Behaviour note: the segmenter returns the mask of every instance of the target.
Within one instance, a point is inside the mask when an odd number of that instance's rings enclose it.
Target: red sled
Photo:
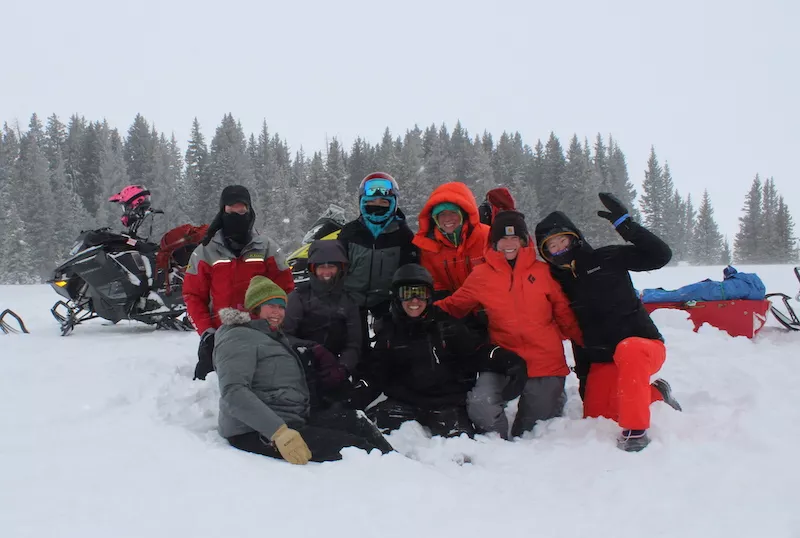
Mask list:
[[[664,308],[683,310],[687,312],[694,325],[694,333],[705,323],[724,331],[733,336],[745,336],[752,339],[762,329],[766,322],[766,315],[770,308],[770,301],[766,300],[732,300],[710,301],[689,301],[685,303],[672,302],[656,303],[644,303],[644,307],[649,313],[657,309]]]

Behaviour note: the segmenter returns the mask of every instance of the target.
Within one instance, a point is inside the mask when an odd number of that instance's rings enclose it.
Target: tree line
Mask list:
[[[623,151],[612,137],[597,135],[592,142],[573,134],[565,150],[555,133],[531,146],[517,133],[504,132],[497,139],[487,132],[473,136],[458,122],[451,131],[445,126],[414,127],[396,136],[387,128],[376,145],[360,137],[347,149],[334,137],[324,150],[308,154],[301,148],[292,152],[287,142],[263,123],[259,132],[247,135],[231,113],[224,116],[209,143],[195,118],[185,153],[175,138],[159,131],[139,114],[124,135],[105,121],[89,121],[75,114],[65,123],[53,114],[44,123],[34,113],[26,129],[5,123],[0,134],[0,260],[0,283],[35,283],[47,278],[56,264],[66,256],[80,230],[107,226],[117,230],[122,209],[106,200],[128,184],[143,184],[152,192],[153,206],[165,211],[150,232],[156,241],[165,230],[186,222],[197,224],[209,222],[218,209],[219,192],[228,184],[243,184],[251,190],[258,226],[288,251],[297,246],[308,228],[331,202],[345,208],[349,219],[357,216],[357,185],[367,173],[378,170],[392,174],[400,183],[400,205],[412,226],[429,193],[440,183],[455,179],[465,182],[480,200],[488,190],[501,184],[510,188],[531,226],[551,210],[563,210],[584,232],[588,241],[597,245],[621,241],[605,221],[596,217],[598,191],[614,192],[630,208],[634,216],[667,240],[675,252],[674,263],[715,264],[731,261],[730,243],[720,234],[707,190],[696,210],[690,195],[683,197],[674,186],[668,163],[661,166],[652,148],[638,201]],[[797,260],[792,218],[771,177],[763,183],[757,176],[747,198],[735,244],[737,262],[786,263]]]

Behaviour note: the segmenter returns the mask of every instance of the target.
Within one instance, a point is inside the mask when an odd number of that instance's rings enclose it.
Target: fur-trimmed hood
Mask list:
[[[222,325],[244,325],[253,320],[248,312],[236,309],[237,308],[227,307],[219,310],[218,315]]]

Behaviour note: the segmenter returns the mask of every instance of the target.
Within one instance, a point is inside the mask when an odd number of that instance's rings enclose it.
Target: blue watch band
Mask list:
[[[627,213],[626,213],[614,222],[613,225],[616,228],[623,222],[631,216]]]

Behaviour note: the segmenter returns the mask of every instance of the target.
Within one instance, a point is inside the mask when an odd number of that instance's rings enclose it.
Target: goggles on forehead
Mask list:
[[[398,296],[401,301],[409,301],[415,298],[425,301],[429,300],[431,296],[429,288],[423,285],[405,285],[398,288]]]
[[[389,197],[394,196],[393,186],[391,181],[378,178],[380,179],[372,179],[366,182],[364,189],[365,196],[372,196]]]

